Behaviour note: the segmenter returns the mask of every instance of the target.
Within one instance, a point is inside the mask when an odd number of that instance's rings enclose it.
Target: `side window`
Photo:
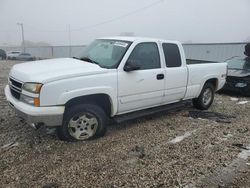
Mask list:
[[[158,47],[156,43],[151,42],[147,42],[145,43],[141,43],[136,46],[133,50],[128,59],[128,62],[132,65],[136,65],[140,67],[140,70],[150,69],[154,69],[159,68],[161,67],[160,63],[160,59]]]
[[[182,63],[180,54],[178,46],[176,44],[164,43],[162,44],[166,63],[167,68],[168,67],[180,67]]]

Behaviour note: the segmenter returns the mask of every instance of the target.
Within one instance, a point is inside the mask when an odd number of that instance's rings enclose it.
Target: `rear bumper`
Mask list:
[[[19,101],[13,97],[12,96],[10,92],[10,90],[8,84],[5,88],[5,95],[9,104],[15,112],[17,116],[23,119],[29,124],[44,124],[47,126],[61,126],[62,124],[65,107],[63,106],[40,107],[35,107],[24,103]]]

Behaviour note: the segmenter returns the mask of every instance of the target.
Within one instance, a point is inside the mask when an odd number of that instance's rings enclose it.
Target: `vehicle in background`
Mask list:
[[[189,65],[185,56],[184,50],[180,42],[157,39],[130,37],[113,37],[98,39],[89,45],[78,58],[65,58],[44,60],[18,64],[13,67],[10,72],[8,85],[5,88],[5,95],[11,107],[15,110],[16,114],[34,127],[38,127],[42,125],[53,127],[57,127],[57,132],[60,139],[69,141],[84,140],[100,137],[105,134],[106,128],[111,119],[119,122],[144,115],[159,112],[160,109],[166,109],[166,105],[192,99],[194,107],[203,110],[208,109],[213,102],[215,92],[223,87],[226,81],[226,75],[227,67],[226,63],[211,63],[197,62]]]
[[[36,59],[36,58],[29,53],[21,53],[15,57],[14,58],[13,60],[28,61],[32,61]]]
[[[15,60],[17,56],[22,52],[19,51],[9,51],[11,52],[7,52],[7,59],[10,60]]]
[[[5,51],[1,49],[0,50],[0,56],[1,60],[5,60],[7,56]]]
[[[237,92],[245,96],[250,96],[250,44],[248,44],[245,46],[245,50],[244,54],[247,56],[245,58],[241,58],[237,57],[231,59],[227,61],[228,67],[228,73],[225,86],[224,86],[222,90],[225,91],[232,91]]]
[[[227,60],[228,68],[228,73],[225,86],[224,86],[222,90],[226,91],[230,91],[237,92],[241,94],[246,96],[250,96],[250,57],[248,57],[243,59],[241,58],[235,58],[228,61]]]

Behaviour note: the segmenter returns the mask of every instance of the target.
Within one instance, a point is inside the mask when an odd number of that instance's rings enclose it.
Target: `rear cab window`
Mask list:
[[[181,67],[182,65],[181,57],[178,45],[173,43],[164,43],[162,44],[165,60],[166,66],[170,68],[175,67]]]

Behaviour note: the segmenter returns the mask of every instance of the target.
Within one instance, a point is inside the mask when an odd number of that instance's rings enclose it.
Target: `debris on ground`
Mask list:
[[[54,135],[56,132],[56,128],[46,128],[46,133],[49,135]]]
[[[169,142],[169,143],[174,144],[178,143],[179,142],[180,142],[186,138],[191,136],[196,130],[188,132],[187,132],[183,135],[182,136],[178,136],[172,140],[170,141]]]
[[[239,101],[239,98],[231,97],[230,100],[233,101]]]
[[[246,127],[241,128],[237,129],[238,132],[241,133],[246,133],[250,130]]]
[[[60,186],[56,183],[49,183],[45,184],[42,188],[59,188]]]
[[[249,150],[249,149],[242,144],[240,143],[233,143],[232,146],[240,148],[240,149]]]
[[[137,157],[141,159],[142,158],[144,158],[146,154],[145,155],[145,151],[144,147],[140,146],[134,146],[136,147],[132,148],[131,153],[131,155]]]
[[[195,119],[206,119],[214,121],[220,123],[229,123],[233,122],[231,120],[232,118],[236,118],[235,116],[229,115],[224,114],[216,112],[202,111],[192,110],[194,111],[189,111],[189,117],[191,117]]]
[[[244,105],[242,104],[246,104],[250,101],[241,101],[236,104]]]
[[[1,147],[2,149],[15,147],[19,145],[19,143],[17,142],[13,142],[6,144]]]

